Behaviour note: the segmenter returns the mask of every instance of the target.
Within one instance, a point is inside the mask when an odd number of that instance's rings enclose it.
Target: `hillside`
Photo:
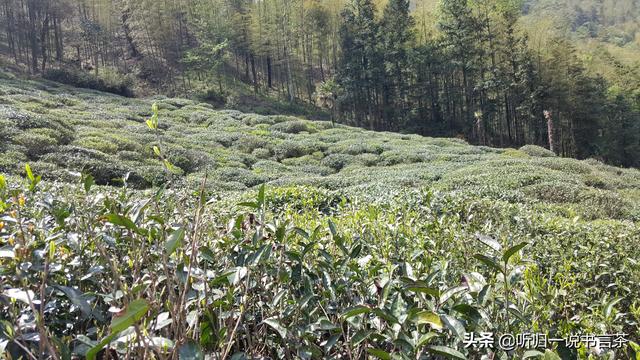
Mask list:
[[[592,73],[601,74],[617,86],[631,85],[626,90],[633,92],[637,87],[639,77],[635,70],[640,62],[640,2],[636,0],[594,1],[587,0],[567,1],[545,0],[524,1],[523,9],[522,26],[531,34],[534,44],[542,42],[552,34],[570,39],[572,45],[580,51],[584,64]]]
[[[545,149],[528,145],[518,150],[472,146],[461,140],[369,131],[321,121],[310,121],[284,116],[264,116],[228,110],[214,111],[209,105],[178,98],[131,99],[93,91],[67,87],[56,83],[5,79],[0,86],[0,111],[3,138],[0,168],[3,172],[20,174],[26,161],[47,180],[74,180],[67,170],[91,172],[99,185],[117,185],[128,172],[128,184],[134,188],[146,188],[166,182],[169,176],[152,147],[161,143],[166,156],[178,169],[177,179],[197,186],[205,173],[209,173],[211,189],[240,191],[265,183],[276,186],[307,185],[358,194],[423,187],[481,195],[494,199],[525,203],[569,204],[577,214],[635,220],[640,216],[636,205],[640,195],[640,171],[633,169],[619,169],[591,160],[582,161],[556,157]],[[145,125],[153,102],[158,104],[161,127],[159,137]]]
[[[211,106],[179,98],[134,99],[42,81],[24,80],[5,73],[0,80],[0,174],[0,247],[1,318],[0,345],[15,355],[29,351],[104,358],[127,354],[136,358],[203,359],[203,353],[220,358],[433,358],[476,359],[483,355],[554,359],[576,357],[587,358],[587,353],[630,359],[638,355],[640,259],[637,247],[640,240],[640,170],[611,167],[595,160],[561,158],[542,148],[500,149],[470,145],[462,140],[370,131],[322,121],[215,110]],[[561,338],[574,334],[627,334],[625,346],[615,349],[582,345],[577,349],[559,344],[509,350],[464,347],[462,340],[470,332],[516,333],[533,332]],[[154,102],[158,106],[157,131],[147,126]],[[164,166],[157,153],[172,165]]]

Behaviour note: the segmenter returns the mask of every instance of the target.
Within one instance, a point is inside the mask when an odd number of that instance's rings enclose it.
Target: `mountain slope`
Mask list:
[[[141,358],[252,358],[355,358],[410,359],[446,356],[454,359],[499,358],[587,358],[587,351],[611,358],[634,359],[639,354],[640,232],[640,170],[610,167],[597,161],[558,158],[542,147],[526,146],[518,150],[471,146],[458,139],[440,139],[371,131],[286,117],[213,110],[208,106],[177,98],[131,99],[47,82],[20,80],[5,74],[0,83],[0,336],[0,350],[18,358],[43,351],[43,358]],[[545,344],[534,349],[463,346],[472,334],[542,334],[553,339],[579,334],[620,334],[621,348],[594,347],[585,341],[579,349]],[[93,183],[119,185],[125,177],[127,187],[97,186]],[[151,103],[157,103],[157,125]]]
[[[640,171],[607,166],[594,160],[581,161],[555,157],[543,148],[527,146],[520,150],[471,146],[462,140],[376,132],[318,121],[310,121],[284,116],[264,116],[233,111],[218,111],[190,100],[165,98],[139,100],[64,86],[55,83],[4,79],[0,87],[0,126],[4,139],[0,146],[0,171],[20,174],[26,161],[47,179],[75,181],[67,170],[91,172],[98,184],[118,184],[127,173],[129,186],[144,188],[165,182],[171,177],[197,185],[206,172],[212,189],[240,191],[264,183],[276,185],[307,185],[357,194],[380,194],[387,196],[404,189],[427,187],[447,191],[456,191],[497,199],[525,203],[566,204],[588,217],[638,218],[637,200],[640,195]],[[151,103],[158,103],[160,128],[156,135],[144,122],[151,114]],[[179,175],[169,175],[153,150],[154,145],[160,146],[165,157],[178,169]]]

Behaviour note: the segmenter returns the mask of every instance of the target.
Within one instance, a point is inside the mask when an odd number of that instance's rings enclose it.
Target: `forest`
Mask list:
[[[585,1],[447,0],[438,1],[308,0],[176,0],[155,2],[122,0],[3,0],[0,16],[5,29],[0,40],[4,62],[30,73],[81,86],[97,88],[130,96],[159,93],[187,94],[230,109],[257,97],[284,101],[284,108],[311,107],[311,116],[330,117],[336,122],[369,128],[434,136],[459,137],[478,145],[514,147],[530,144],[543,146],[562,156],[600,159],[617,166],[638,166],[640,159],[640,6],[637,0],[594,2]]]

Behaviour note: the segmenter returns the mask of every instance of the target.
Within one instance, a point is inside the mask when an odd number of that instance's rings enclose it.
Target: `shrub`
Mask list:
[[[309,128],[306,122],[301,120],[295,120],[291,121],[288,121],[277,123],[271,126],[269,130],[292,134],[297,134],[303,132],[308,132]]]
[[[73,145],[88,149],[96,150],[108,154],[115,154],[118,150],[118,146],[112,142],[102,137],[91,136],[87,137],[83,137],[75,141]]]
[[[398,164],[405,164],[418,163],[423,161],[422,157],[414,152],[410,151],[398,150],[389,150],[391,151],[386,151],[380,156],[380,160],[379,165],[384,166],[390,166]]]
[[[217,133],[212,137],[214,141],[215,141],[224,147],[230,147],[237,141],[238,141],[242,134],[238,133],[231,133],[226,132],[222,133]]]
[[[165,155],[167,158],[173,165],[177,166],[187,173],[191,173],[197,170],[207,162],[205,157],[195,151],[186,149],[182,147],[178,146],[171,146],[167,147],[166,146]]]
[[[598,175],[594,174],[586,174],[584,175],[583,176],[583,180],[585,184],[586,185],[594,188],[603,189],[613,188],[613,186],[611,186],[610,182],[606,180],[602,177]]]
[[[311,154],[313,151],[309,146],[304,143],[291,140],[285,140],[279,144],[274,147],[274,152],[276,159],[280,160],[288,158],[299,157],[304,155]]]
[[[337,171],[339,171],[346,166],[354,162],[354,156],[347,154],[331,154],[322,159],[321,164]]]
[[[620,197],[620,195],[609,191],[591,189],[580,193],[579,202],[581,209],[585,216],[591,219],[605,218],[620,219],[625,218],[631,207],[629,203]]]
[[[0,109],[0,117],[7,118],[0,123],[0,130],[9,132],[9,134],[15,134],[17,130],[46,129],[52,130],[45,134],[52,138],[55,138],[58,143],[65,145],[70,143],[73,138],[73,131],[69,126],[60,120],[51,117],[47,117],[26,112],[9,109]]]
[[[511,149],[507,149],[501,154],[504,156],[516,158],[524,158],[529,157],[529,154],[523,151],[509,148]]]
[[[331,174],[335,173],[335,170],[329,167],[323,165],[319,165],[309,164],[308,165],[304,165],[300,166],[299,171],[304,174],[307,175],[312,175],[327,176]]]
[[[569,174],[588,174],[593,170],[587,163],[573,159],[567,158],[542,158],[537,160],[537,164],[538,163],[551,169],[557,170]]]
[[[143,153],[125,150],[123,151],[119,151],[117,155],[120,159],[125,161],[142,162],[146,157]]]
[[[242,136],[232,145],[236,148],[243,152],[248,153],[252,153],[255,149],[262,148],[266,148],[270,144],[264,139],[256,136],[250,135]]]
[[[369,153],[364,153],[356,156],[355,159],[360,163],[365,166],[376,166],[377,164],[380,160],[380,156],[375,154]]]
[[[52,151],[58,144],[57,140],[45,134],[43,134],[33,130],[28,130],[15,136],[14,143],[25,147],[27,156],[30,158],[34,159]]]
[[[525,145],[521,147],[520,146],[519,150],[529,155],[529,156],[538,157],[555,157],[556,155],[555,153],[549,150],[539,146],[535,145]]]
[[[60,69],[51,69],[47,71],[43,75],[46,79],[82,88],[87,88],[116,94],[129,97],[133,96],[133,91],[131,90],[132,82],[131,78],[113,71],[105,71],[100,75],[97,76],[79,69],[62,68]]]
[[[524,193],[529,196],[542,201],[556,203],[567,203],[576,201],[580,192],[580,188],[573,184],[557,182],[545,182],[538,184],[530,185],[523,188]]]
[[[144,166],[140,166],[128,172],[127,186],[128,185],[135,188],[142,189],[154,186],[158,186],[166,183],[174,175],[170,173],[161,165],[146,165]]]
[[[21,151],[17,150],[14,145],[13,149],[9,149],[5,152],[0,154],[0,173],[13,173],[21,171],[23,164],[29,160],[25,154],[25,151]]]
[[[256,148],[250,153],[258,159],[266,159],[270,158],[272,154],[270,150],[266,148]]]
[[[224,167],[215,171],[215,175],[218,180],[225,182],[238,182],[243,184],[248,187],[252,187],[258,185],[267,181],[267,180],[264,176],[256,174],[249,170],[240,168]]]
[[[104,153],[99,151],[69,145],[58,148],[55,152],[49,153],[41,158],[42,161],[58,165],[60,167],[76,171],[89,173],[95,178],[95,182],[99,185],[122,185],[121,179],[129,172],[133,173],[132,182],[137,187],[142,188],[151,185],[123,164]]]
[[[0,151],[7,144],[11,141],[11,140],[19,131],[10,120],[0,119]]]
[[[347,142],[339,143],[329,147],[327,151],[330,153],[343,153],[351,155],[356,155],[368,153],[375,154],[382,154],[384,150],[382,146],[377,144],[373,144],[358,142],[351,142]]]

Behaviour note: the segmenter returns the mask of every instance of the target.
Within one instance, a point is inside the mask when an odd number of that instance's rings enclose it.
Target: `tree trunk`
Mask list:
[[[554,125],[552,117],[552,113],[549,111],[545,110],[544,113],[545,118],[547,122],[548,143],[550,151],[555,152],[554,133]]]
[[[269,56],[268,55],[266,60],[267,62],[267,78],[268,88],[271,89],[272,87],[272,70],[271,57]]]

